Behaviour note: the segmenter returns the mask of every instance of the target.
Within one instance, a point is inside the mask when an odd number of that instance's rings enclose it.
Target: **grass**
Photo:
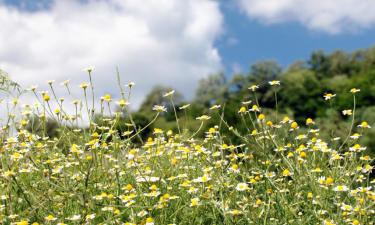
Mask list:
[[[114,100],[107,94],[97,103],[92,82],[92,69],[88,68],[89,82],[81,85],[85,96],[83,100],[74,102],[75,112],[65,112],[62,100],[55,95],[53,81],[49,82],[51,91],[40,94],[33,88],[36,97],[40,102],[39,107],[25,106],[21,115],[13,115],[12,111],[20,102],[14,100],[8,110],[8,125],[1,128],[0,163],[0,224],[34,225],[41,224],[147,224],[342,224],[374,224],[375,196],[373,189],[375,180],[370,178],[372,159],[364,154],[366,148],[356,143],[369,127],[366,121],[355,121],[355,96],[361,93],[356,89],[352,89],[354,104],[350,132],[345,140],[324,140],[320,138],[319,129],[311,118],[306,118],[306,124],[299,124],[290,118],[263,114],[261,106],[253,98],[254,106],[249,101],[239,107],[238,115],[247,126],[248,133],[241,133],[224,120],[221,107],[217,105],[210,109],[210,114],[196,117],[201,125],[198,130],[189,130],[181,124],[174,108],[174,113],[179,133],[155,128],[152,135],[141,145],[139,140],[143,130],[152,125],[167,108],[156,105],[154,119],[146,126],[138,128],[131,118],[127,133],[120,133],[113,127],[123,119],[121,114],[112,108]],[[120,111],[128,111],[128,100],[134,83],[130,83],[126,91],[120,88],[120,98],[117,103]],[[56,138],[47,137],[47,118],[59,122],[62,135]],[[198,138],[198,134],[212,115],[219,115],[216,125],[205,131],[205,137]],[[95,110],[112,115],[100,127],[93,122]],[[238,145],[233,145],[222,134],[222,130],[229,130],[243,141]],[[35,116],[40,120],[41,131],[28,131],[27,126]],[[86,129],[78,126],[83,118],[87,118],[89,125]],[[173,104],[173,91],[165,95]],[[281,84],[273,80],[269,88]],[[65,86],[70,93],[69,82],[64,82]],[[52,100],[58,108],[52,109]],[[256,92],[256,86],[248,92]]]

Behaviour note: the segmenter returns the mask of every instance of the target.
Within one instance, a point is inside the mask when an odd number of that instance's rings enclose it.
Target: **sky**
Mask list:
[[[275,60],[285,68],[295,60],[307,60],[312,52],[319,49],[329,52],[339,49],[347,51],[371,47],[375,41],[375,15],[372,11],[375,6],[375,1],[371,0],[200,0],[62,0],[57,1],[47,0],[0,0],[0,68],[6,71],[23,86],[39,85],[39,90],[47,89],[46,80],[56,80],[56,85],[70,78],[73,97],[83,96],[78,85],[88,78],[82,68],[94,66],[93,79],[98,97],[107,93],[119,98],[115,72],[116,66],[120,69],[121,78],[124,83],[132,81],[136,83],[131,103],[133,108],[137,108],[153,85],[160,84],[170,86],[179,91],[188,99],[192,98],[199,80],[213,73],[224,71],[229,78],[234,73],[248,71],[251,64],[264,60]],[[66,95],[64,87],[59,86],[56,90],[59,95]]]

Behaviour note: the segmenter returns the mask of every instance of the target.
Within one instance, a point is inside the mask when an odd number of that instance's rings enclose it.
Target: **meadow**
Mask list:
[[[360,141],[372,127],[368,122],[356,119],[356,98],[360,97],[361,90],[354,87],[344,91],[352,98],[351,107],[342,112],[348,119],[347,132],[343,138],[323,138],[314,117],[297,121],[290,115],[278,112],[284,107],[277,100],[279,89],[283,89],[284,83],[277,80],[270,80],[246,87],[249,99],[235,106],[236,117],[246,129],[239,129],[224,117],[224,105],[217,104],[207,107],[204,112],[195,116],[196,129],[192,129],[180,115],[190,110],[190,105],[175,106],[173,89],[160,96],[172,106],[156,105],[149,109],[152,116],[149,122],[141,126],[137,125],[130,112],[128,100],[135,85],[131,82],[124,86],[119,79],[119,98],[114,99],[108,93],[97,100],[92,79],[96,79],[92,68],[87,68],[87,82],[72,88],[68,81],[62,85],[69,89],[80,88],[84,97],[71,102],[64,101],[64,96],[55,95],[55,81],[48,81],[50,90],[38,90],[35,86],[29,91],[35,94],[36,105],[25,105],[16,98],[4,98],[8,106],[8,113],[0,132],[0,224],[30,225],[47,224],[121,224],[125,225],[188,224],[320,224],[329,225],[340,224],[361,225],[374,224],[375,197],[374,188],[375,180],[371,175],[373,160]],[[270,90],[275,101],[274,110],[270,113],[265,112],[256,95],[259,88]],[[167,111],[172,114],[177,129],[167,130],[155,127],[158,120]],[[53,137],[47,133],[48,124],[51,120],[58,124],[61,135]],[[328,107],[337,96],[332,91],[319,94],[327,104],[319,107]],[[125,120],[126,129],[120,132],[116,127]],[[95,119],[97,113],[105,115],[99,125]],[[144,139],[143,132],[151,126],[152,132]],[[66,110],[67,104],[72,104],[75,111]],[[16,114],[13,110],[20,107],[21,114]],[[237,139],[231,143],[228,133]],[[34,121],[37,125],[29,126]]]

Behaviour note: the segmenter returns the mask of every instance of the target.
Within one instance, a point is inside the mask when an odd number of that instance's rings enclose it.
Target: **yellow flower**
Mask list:
[[[118,105],[121,107],[124,107],[130,104],[130,103],[125,100],[126,99],[122,99],[118,101]]]
[[[200,202],[200,199],[198,198],[193,198],[192,200],[191,198],[191,202],[190,206],[193,207],[199,206]]]
[[[355,93],[360,92],[360,89],[352,88],[350,91],[351,93]]]
[[[355,220],[352,220],[352,225],[360,225],[360,223],[357,219],[353,219]]]
[[[28,225],[29,224],[28,221],[24,220],[23,220],[19,222],[16,222],[16,225]]]
[[[263,114],[259,114],[258,117],[259,120],[261,120],[265,119],[265,115]]]
[[[248,110],[245,109],[247,108],[243,106],[239,109],[238,113],[244,113]]]
[[[298,123],[296,122],[292,122],[291,127],[293,129],[297,129],[298,127]]]
[[[146,224],[144,225],[154,225],[154,219],[150,217],[149,216],[146,220]]]
[[[306,120],[306,125],[314,124],[315,122],[312,120],[314,119],[308,118]]]
[[[283,176],[286,177],[291,175],[291,172],[287,169],[285,169],[282,173]]]
[[[52,215],[51,214],[44,218],[46,221],[54,221],[58,218],[56,218]]]
[[[329,93],[325,93],[324,96],[323,96],[326,101],[331,99],[332,98],[336,96],[336,94]]]
[[[46,102],[50,101],[50,97],[47,92],[43,92],[42,95],[43,100]]]
[[[56,108],[54,111],[55,114],[58,115],[59,115],[61,111],[60,110],[59,108]]]
[[[349,189],[347,186],[343,185],[339,185],[337,186],[333,189],[333,190],[337,192],[342,192],[350,190]]]
[[[272,86],[276,85],[280,85],[280,81],[274,80],[267,82]]]
[[[325,184],[328,185],[332,185],[334,181],[335,180],[331,177],[327,177],[325,181]]]
[[[111,97],[111,95],[109,94],[107,94],[103,97],[104,101],[109,102],[112,100]]]
[[[368,123],[367,121],[363,121],[363,123],[362,121],[360,125],[358,125],[358,127],[363,128],[371,128],[371,127]]]
[[[259,112],[260,110],[260,109],[257,105],[253,105],[251,109],[249,110],[255,112]]]
[[[243,213],[239,210],[235,209],[236,210],[232,210],[228,211],[228,213],[234,216],[236,216],[241,214]]]

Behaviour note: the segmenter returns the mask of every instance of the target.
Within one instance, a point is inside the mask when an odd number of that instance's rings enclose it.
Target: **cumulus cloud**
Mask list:
[[[350,32],[368,28],[375,24],[375,14],[372,12],[375,7],[375,1],[371,0],[287,0],[238,0],[239,5],[249,17],[268,24],[286,22],[297,21],[310,29],[322,31],[334,34],[342,32]]]
[[[47,89],[46,80],[55,80],[59,83],[67,79],[71,80],[75,95],[82,95],[82,91],[77,86],[89,77],[81,69],[88,66],[95,66],[93,77],[98,97],[107,93],[114,94],[119,92],[116,85],[115,69],[118,64],[123,82],[134,81],[136,84],[134,94],[131,103],[135,109],[153,85],[160,84],[169,85],[174,87],[188,97],[192,96],[198,80],[210,73],[220,70],[222,66],[220,56],[214,44],[222,29],[222,16],[217,2],[209,0],[148,0],[144,1],[134,0],[90,0],[84,1],[72,0],[56,1],[48,9],[33,11],[22,10],[12,7],[0,2],[0,67],[6,71],[17,81],[25,87],[35,84],[39,85],[41,89]],[[58,94],[65,95],[64,89],[60,86]]]

